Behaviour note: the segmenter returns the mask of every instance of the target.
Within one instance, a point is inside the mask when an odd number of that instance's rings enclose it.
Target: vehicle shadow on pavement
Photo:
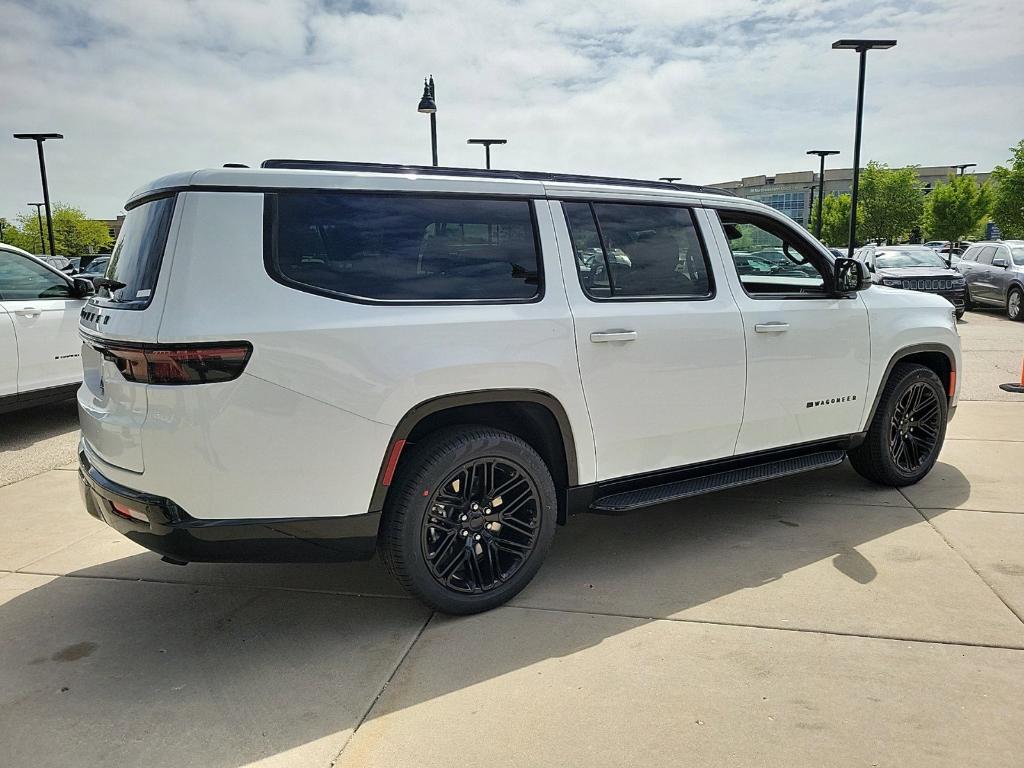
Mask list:
[[[73,399],[60,402],[0,415],[0,453],[24,449],[49,438],[79,430],[77,402]]]
[[[91,566],[53,580],[19,574],[0,577],[0,592],[17,580],[37,579],[40,584],[0,605],[0,750],[10,766],[128,765],[236,768],[292,750],[297,765],[327,764],[366,714],[371,719],[549,660],[579,653],[647,620],[663,618],[901,637],[901,616],[921,600],[913,579],[940,578],[942,564],[930,555],[934,533],[899,492],[870,485],[846,466],[616,517],[578,516],[558,532],[553,550],[537,578],[505,611],[522,617],[511,633],[479,643],[486,616],[459,618],[435,616],[417,602],[399,595],[377,562],[331,565],[166,565],[150,552]],[[569,632],[532,632],[530,617],[538,610],[607,615],[606,620],[576,623]],[[943,472],[950,507],[969,498],[968,479],[948,464]],[[860,606],[890,600],[890,617],[858,615]],[[898,584],[885,573],[890,568],[906,569]],[[378,594],[373,598],[337,593],[342,591]],[[401,673],[387,683],[403,657]]]

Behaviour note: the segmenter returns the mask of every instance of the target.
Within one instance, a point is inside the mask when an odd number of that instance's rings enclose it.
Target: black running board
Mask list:
[[[825,450],[817,452],[699,476],[655,486],[616,493],[598,498],[590,506],[591,513],[618,514],[641,508],[800,473],[841,464],[847,454],[841,450]]]

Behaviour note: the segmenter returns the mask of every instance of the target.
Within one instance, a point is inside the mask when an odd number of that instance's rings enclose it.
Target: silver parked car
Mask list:
[[[956,268],[965,276],[967,287],[966,303],[969,308],[973,305],[1003,307],[1011,320],[1024,320],[1024,240],[1007,240],[1003,241],[974,243],[965,253]]]

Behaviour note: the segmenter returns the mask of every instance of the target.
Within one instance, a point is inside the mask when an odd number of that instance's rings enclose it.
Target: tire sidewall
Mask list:
[[[1024,292],[1022,292],[1020,288],[1014,287],[1009,292],[1007,296],[1006,310],[1007,316],[1010,320],[1017,321],[1024,319]],[[1018,308],[1016,316],[1012,315],[1010,308],[1011,298],[1016,294],[1018,297]]]
[[[943,445],[947,425],[948,407],[947,396],[937,376],[932,370],[922,367],[916,367],[903,375],[887,401],[883,404],[881,428],[877,437],[882,440],[883,455],[889,472],[900,480],[900,485],[909,485],[917,482],[929,473],[936,462]],[[936,394],[940,410],[940,415],[936,443],[933,453],[925,463],[912,472],[906,472],[898,466],[892,456],[888,441],[889,430],[896,407],[900,399],[910,386],[920,382],[928,384]]]
[[[398,502],[406,505],[398,537],[404,556],[403,560],[412,591],[427,603],[449,613],[472,613],[500,605],[522,590],[541,566],[554,534],[557,512],[557,496],[550,472],[540,456],[527,444],[514,436],[487,428],[469,429],[467,439],[461,440],[455,434],[453,448],[440,455],[429,450],[438,443],[430,441],[411,458],[410,469],[400,481],[401,485]],[[540,528],[535,548],[512,577],[505,584],[482,594],[468,595],[445,588],[431,573],[422,549],[421,535],[430,500],[435,490],[459,467],[468,461],[492,458],[513,461],[532,479],[538,495]]]

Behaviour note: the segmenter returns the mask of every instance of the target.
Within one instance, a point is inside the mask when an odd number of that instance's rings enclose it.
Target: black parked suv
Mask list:
[[[900,245],[898,246],[866,247],[857,253],[858,258],[865,263],[873,282],[892,287],[939,294],[948,300],[956,308],[956,318],[961,318],[965,310],[965,278],[954,269],[932,248],[918,245]]]

